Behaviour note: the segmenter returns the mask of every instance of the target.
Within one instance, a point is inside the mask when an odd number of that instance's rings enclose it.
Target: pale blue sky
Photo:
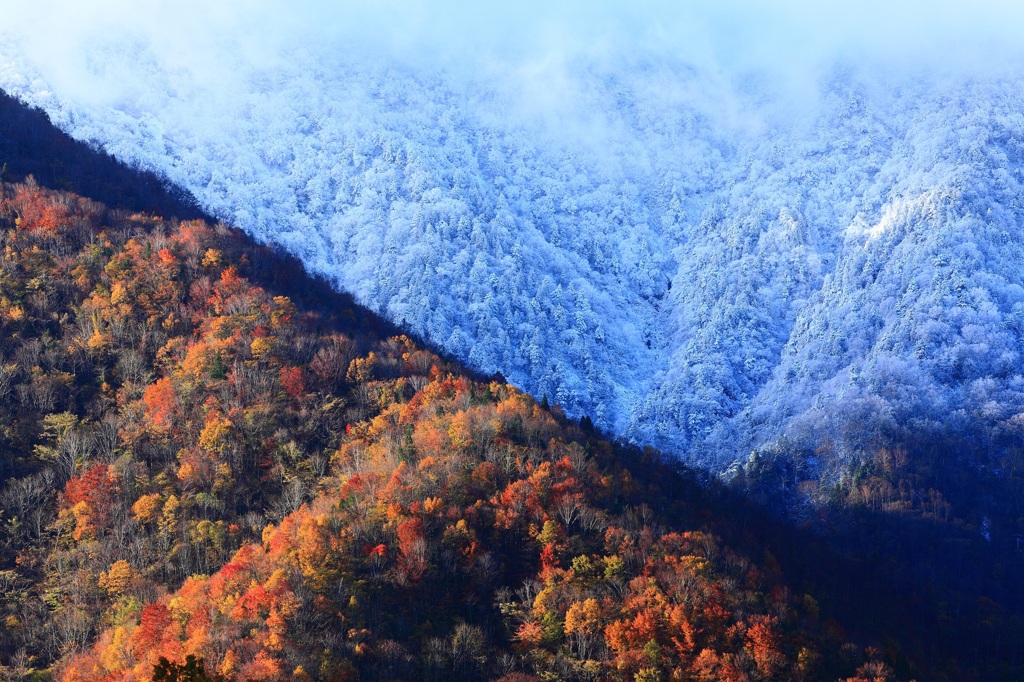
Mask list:
[[[985,72],[1014,67],[1024,52],[1024,3],[1001,0],[718,0],[602,2],[579,0],[518,0],[502,3],[453,0],[139,0],[36,0],[5,8],[0,15],[0,36],[17,36],[24,59],[57,91],[75,99],[131,99],[133,61],[153,59],[158,72],[180,72],[227,93],[236,85],[239,59],[249,66],[273,65],[296,46],[308,46],[314,54],[346,55],[346,50],[375,59],[469,69],[479,74],[515,74],[558,70],[558,65],[580,55],[596,61],[637,55],[687,64],[729,75],[756,71],[781,84],[787,93],[813,90],[817,75],[840,59],[884,72],[929,68]],[[121,68],[109,68],[119,61],[89,57],[109,44],[109,50],[128,55]]]
[[[396,52],[449,50],[463,57],[482,51],[510,54],[548,50],[633,49],[644,47],[695,59],[710,57],[729,63],[760,61],[770,64],[831,57],[840,52],[894,56],[929,53],[933,57],[952,48],[974,52],[981,61],[996,59],[1024,36],[1024,3],[1004,0],[862,0],[835,2],[824,0],[667,0],[600,2],[580,0],[518,0],[503,3],[456,0],[158,0],[37,0],[3,8],[0,25],[28,35],[34,34],[55,48],[55,33],[71,43],[116,29],[129,30],[167,45],[197,45],[221,39],[226,33],[241,32],[274,43],[279,40],[323,40],[328,33],[341,42],[373,43]]]

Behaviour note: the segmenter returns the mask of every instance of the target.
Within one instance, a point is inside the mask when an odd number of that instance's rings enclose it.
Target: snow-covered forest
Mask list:
[[[131,83],[110,96],[86,97],[53,84],[12,46],[0,60],[0,87],[42,108],[66,131],[189,189],[209,213],[290,251],[363,303],[486,373],[500,372],[511,382],[636,443],[653,444],[717,470],[777,442],[801,451],[829,441],[839,457],[894,436],[956,432],[979,440],[1024,430],[1024,207],[1020,201],[1024,150],[1024,78],[924,76],[883,78],[854,66],[835,66],[816,79],[807,106],[792,107],[756,84],[677,61],[657,59],[573,59],[539,73],[507,73],[330,58],[297,48],[285,60],[240,70],[230,90],[166,65],[141,47],[99,45],[89,57],[96,78]]]

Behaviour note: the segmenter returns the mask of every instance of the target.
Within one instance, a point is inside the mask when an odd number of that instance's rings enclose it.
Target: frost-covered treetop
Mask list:
[[[840,452],[899,433],[1005,429],[1024,408],[1024,219],[1020,188],[1024,139],[1024,79],[995,77],[876,79],[854,68],[831,68],[795,103],[755,83],[675,61],[648,58],[574,59],[491,78],[489,69],[463,70],[327,56],[296,47],[285,59],[219,66],[237,72],[227,87],[155,58],[142,45],[97,45],[88,58],[97,83],[129,83],[103,92],[55,86],[12,46],[0,61],[0,87],[46,110],[63,129],[191,190],[209,212],[289,251],[365,304],[484,372],[500,372],[513,383],[627,438],[660,446],[713,468],[722,468],[755,448],[780,441],[808,449],[828,437]]]

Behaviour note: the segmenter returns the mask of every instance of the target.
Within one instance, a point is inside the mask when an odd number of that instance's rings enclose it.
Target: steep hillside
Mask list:
[[[1024,449],[1009,430],[999,442],[937,437],[889,449],[863,446],[858,466],[836,481],[763,454],[749,458],[728,490],[646,452],[614,445],[502,383],[473,375],[400,336],[401,332],[304,273],[296,261],[255,245],[236,230],[117,211],[64,193],[7,184],[3,196],[0,441],[3,485],[0,495],[0,659],[6,679],[37,679],[48,671],[69,675],[144,675],[155,658],[201,655],[210,671],[304,671],[316,680],[357,673],[361,679],[556,673],[570,679],[677,671],[707,677],[837,679],[861,672],[861,677],[936,680],[1014,680],[1024,668],[1024,589],[1020,582]],[[126,169],[51,129],[44,116],[7,100],[0,120],[17,122],[0,142],[10,176],[36,171],[62,187],[104,189],[112,202],[195,211],[149,175]],[[829,440],[807,460],[834,458]]]
[[[239,78],[218,85],[166,67],[142,45],[123,52],[114,40],[89,55],[94,62],[132,82],[132,95],[77,99],[52,90],[15,56],[5,63],[0,85],[47,110],[64,129],[193,192],[205,210],[266,242],[280,244],[357,300],[485,373],[500,372],[514,384],[637,442],[659,446],[719,471],[758,448],[800,453],[856,423],[858,432],[835,443],[838,469],[864,445],[892,444],[908,436],[998,438],[1024,406],[1020,362],[1024,297],[1019,201],[1022,92],[1018,78],[882,78],[847,67],[831,70],[796,117],[768,93],[683,64],[653,58],[572,62],[539,84],[503,74],[362,63],[348,55],[290,54],[287,62],[256,68],[232,61]],[[555,102],[536,91],[556,86],[566,97]]]
[[[0,432],[4,478],[0,562],[0,666],[12,680],[43,673],[67,680],[149,679],[161,658],[177,664],[194,655],[226,679],[530,679],[553,672],[563,679],[658,679],[662,676],[741,680],[809,679],[890,675],[879,650],[848,644],[814,597],[789,590],[779,569],[723,545],[708,526],[730,528],[698,486],[648,453],[619,449],[504,383],[476,379],[402,336],[377,335],[385,327],[357,308],[299,309],[281,288],[309,289],[300,271],[224,227],[111,211],[98,203],[28,184],[2,187],[0,275]]]

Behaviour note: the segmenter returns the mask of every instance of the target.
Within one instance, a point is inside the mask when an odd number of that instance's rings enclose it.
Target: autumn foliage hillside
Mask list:
[[[503,382],[473,377],[355,308],[317,310],[286,294],[287,281],[268,276],[267,254],[225,227],[125,213],[31,184],[3,186],[0,204],[0,411],[0,664],[4,678],[46,675],[68,680],[149,680],[161,660],[181,664],[194,655],[210,674],[233,680],[563,679],[568,680],[710,680],[893,679],[876,650],[848,643],[840,625],[821,613],[814,595],[793,593],[775,564],[726,545],[709,527],[717,523],[699,500],[672,498],[673,469],[657,464],[657,454],[623,450]],[[644,465],[666,471],[662,481],[641,471]],[[296,291],[316,289],[300,280],[289,283]]]

